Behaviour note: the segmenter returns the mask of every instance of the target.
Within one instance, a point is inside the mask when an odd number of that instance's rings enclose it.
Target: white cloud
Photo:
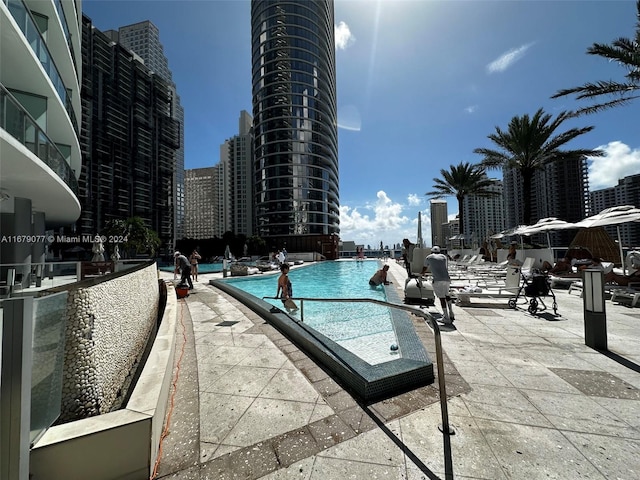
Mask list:
[[[593,157],[589,158],[589,186],[591,191],[614,186],[618,184],[618,180],[624,177],[631,175],[640,174],[640,149],[636,149],[632,150],[629,146],[619,141],[614,141],[596,148],[605,152],[605,156],[601,157]]]
[[[477,111],[478,107],[478,105],[472,105],[470,106],[469,106],[464,109],[466,113],[472,114],[473,113]]]
[[[335,38],[335,43],[336,49],[340,49],[343,50],[355,42],[355,38],[352,34],[348,25],[344,21],[340,21],[337,25],[334,26]]]
[[[511,66],[517,61],[523,57],[528,49],[534,44],[530,43],[508,51],[487,65],[487,69],[488,73],[502,72]]]
[[[422,197],[421,197],[416,194],[409,194],[407,198],[409,206],[419,206],[422,202]]]
[[[414,243],[417,235],[417,218],[418,210],[414,208],[420,204],[418,196],[411,193],[408,197],[408,206],[395,202],[387,196],[386,192],[378,191],[376,200],[361,207],[352,207],[343,204],[340,208],[340,236],[342,240],[355,242],[359,244],[374,246],[378,246],[381,240],[386,247],[401,243],[403,238],[408,238]],[[431,238],[429,215],[422,212],[422,230],[424,239]]]

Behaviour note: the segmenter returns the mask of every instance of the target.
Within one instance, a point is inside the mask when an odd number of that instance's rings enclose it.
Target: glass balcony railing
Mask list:
[[[56,8],[64,33],[71,56],[73,64],[74,70],[76,69],[76,60],[71,37],[65,13],[62,5],[61,0],[54,0],[54,4]]]
[[[48,166],[60,177],[77,197],[79,193],[78,183],[74,173],[69,164],[54,142],[50,139],[33,118],[4,86],[0,84],[0,126],[25,146]]]
[[[32,367],[30,430],[30,443],[32,444],[43,435],[48,428],[55,423],[61,412],[66,318],[66,311],[68,292],[61,292],[53,295],[35,299],[33,306]]]
[[[79,129],[77,120],[71,102],[69,91],[66,87],[49,51],[45,41],[42,37],[30,12],[22,0],[3,0],[25,37],[35,55],[39,59],[42,66],[49,77],[58,95],[68,114],[76,133],[79,134]]]

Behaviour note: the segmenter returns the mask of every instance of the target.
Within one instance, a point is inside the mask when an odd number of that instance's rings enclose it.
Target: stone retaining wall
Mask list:
[[[149,335],[157,320],[159,299],[157,268],[155,264],[126,275],[88,287],[70,289],[67,306],[67,320],[61,421],[66,422],[106,413],[112,410],[119,402],[122,387],[131,369],[145,348]]]

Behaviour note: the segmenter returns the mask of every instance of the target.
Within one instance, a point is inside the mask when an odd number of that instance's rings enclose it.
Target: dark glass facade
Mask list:
[[[82,234],[94,234],[101,231],[110,220],[123,220],[136,216],[141,218],[146,226],[157,233],[162,242],[161,253],[170,253],[174,247],[173,212],[174,204],[174,171],[177,151],[180,145],[180,125],[171,115],[174,99],[172,86],[134,58],[132,53],[93,26],[91,19],[83,15],[82,24],[82,58],[83,62],[82,103],[82,133],[80,139],[83,161],[79,184],[82,213],[76,225],[76,232]]]
[[[255,168],[255,196],[256,234],[265,238],[289,237],[303,235],[337,235],[339,231],[339,184],[334,24],[334,6],[332,0],[308,1],[253,0],[251,8],[252,32],[252,68]]]

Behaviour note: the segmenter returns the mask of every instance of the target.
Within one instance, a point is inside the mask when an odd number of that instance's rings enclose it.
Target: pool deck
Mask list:
[[[175,396],[169,424],[169,434],[163,442],[157,478],[178,479],[288,479],[325,480],[399,478],[411,480],[445,478],[445,463],[451,465],[456,479],[640,479],[640,310],[607,302],[608,352],[595,351],[584,344],[583,300],[579,295],[556,289],[559,318],[542,311],[535,317],[521,309],[509,310],[504,299],[485,301],[456,309],[455,326],[442,326],[449,419],[456,434],[444,436],[437,427],[442,422],[437,383],[368,405],[360,404],[325,372],[261,318],[225,294],[208,286],[210,278],[222,278],[221,274],[201,274],[190,296],[179,301],[179,317]],[[406,271],[394,261],[389,261],[392,282],[402,299]],[[416,322],[416,330],[429,352],[433,352],[433,335],[424,322]],[[174,275],[162,272],[161,277],[171,281]],[[427,309],[437,314],[440,306]]]

